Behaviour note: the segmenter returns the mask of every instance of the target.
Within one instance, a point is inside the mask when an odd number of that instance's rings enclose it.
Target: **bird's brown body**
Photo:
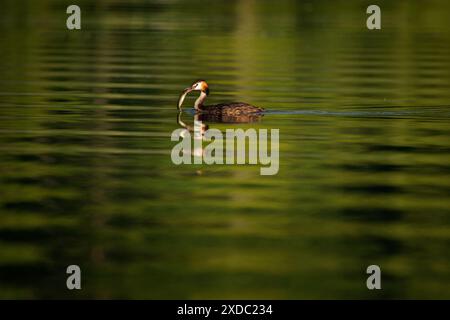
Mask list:
[[[243,123],[256,122],[260,120],[263,114],[263,109],[255,106],[240,102],[234,102],[230,103],[225,103],[213,105],[204,106],[200,106],[197,111],[198,117],[199,115],[199,120],[207,122],[235,123]]]
[[[247,114],[247,115],[254,114],[258,114],[263,112],[263,109],[246,103],[238,102],[234,102],[230,103],[225,103],[213,105],[203,106],[204,105],[199,106],[198,111],[201,113],[205,113],[217,115],[230,116],[239,116]]]

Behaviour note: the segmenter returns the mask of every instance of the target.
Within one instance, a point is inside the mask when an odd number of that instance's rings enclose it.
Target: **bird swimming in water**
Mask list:
[[[194,82],[191,86],[183,90],[178,101],[178,108],[180,111],[184,100],[188,93],[192,91],[200,91],[200,95],[195,102],[194,107],[196,112],[213,119],[220,119],[224,122],[233,122],[233,121],[223,121],[225,119],[238,119],[241,121],[234,121],[234,122],[252,122],[251,120],[265,112],[263,108],[257,107],[246,103],[240,102],[224,103],[213,105],[205,105],[203,104],[206,98],[209,94],[209,87],[205,80],[199,80]],[[247,119],[247,121],[242,121],[242,119]]]

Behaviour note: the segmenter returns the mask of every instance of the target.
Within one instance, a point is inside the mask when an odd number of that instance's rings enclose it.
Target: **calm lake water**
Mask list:
[[[82,11],[82,31],[69,31],[66,27],[66,4],[61,1],[20,1],[2,0],[0,25],[0,298],[418,298],[450,298],[450,29],[448,1],[377,1],[382,10],[382,31],[369,31],[366,27],[366,1],[235,1],[76,1]],[[199,77],[207,80],[212,92],[207,102],[245,101],[270,110],[258,124],[209,123],[211,128],[278,128],[280,132],[280,170],[276,176],[261,176],[256,165],[174,165],[170,159],[172,130],[178,128],[176,104],[180,91]],[[66,290],[66,266],[77,263],[82,269],[82,291]],[[366,267],[372,264],[381,266],[383,290],[369,291],[366,287]],[[183,121],[193,123],[192,112],[185,112]],[[193,96],[186,101],[186,108],[193,107]]]

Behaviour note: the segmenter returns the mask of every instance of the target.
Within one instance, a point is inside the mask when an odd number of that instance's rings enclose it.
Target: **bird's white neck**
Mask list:
[[[196,109],[194,110],[200,110],[203,105],[204,100],[206,99],[207,95],[205,92],[201,91],[200,95],[195,102],[194,108]]]

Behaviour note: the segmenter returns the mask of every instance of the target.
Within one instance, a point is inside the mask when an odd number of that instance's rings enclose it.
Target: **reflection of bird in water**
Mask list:
[[[180,134],[181,137],[185,138],[186,136],[191,137],[191,132],[193,132],[193,139],[202,141],[206,131],[209,129],[209,126],[198,121],[198,115],[195,115],[194,119],[194,123],[194,127],[185,123],[181,118],[182,112],[180,109],[177,116],[177,123],[184,129]],[[203,157],[204,152],[203,147],[201,143],[197,145],[194,143],[194,150],[183,150],[183,153],[190,155]],[[202,125],[198,127],[195,127],[197,125],[200,123]]]
[[[189,132],[194,132],[194,127],[187,124],[181,119],[182,113],[182,111],[180,110],[177,115],[177,122],[178,124]],[[199,128],[200,133],[203,135],[209,128],[210,127],[206,124],[202,123],[201,126],[201,128]],[[201,121],[197,115],[194,116],[194,121]]]
[[[194,108],[199,116],[199,120],[206,121],[232,123],[245,123],[258,121],[263,115],[264,109],[245,103],[240,102],[224,103],[213,105],[209,105],[207,106],[203,105],[204,102],[209,93],[208,84],[203,80],[198,80],[182,92],[178,101],[178,108],[180,111],[184,100],[188,93],[192,91],[200,91],[200,95],[195,102]]]

